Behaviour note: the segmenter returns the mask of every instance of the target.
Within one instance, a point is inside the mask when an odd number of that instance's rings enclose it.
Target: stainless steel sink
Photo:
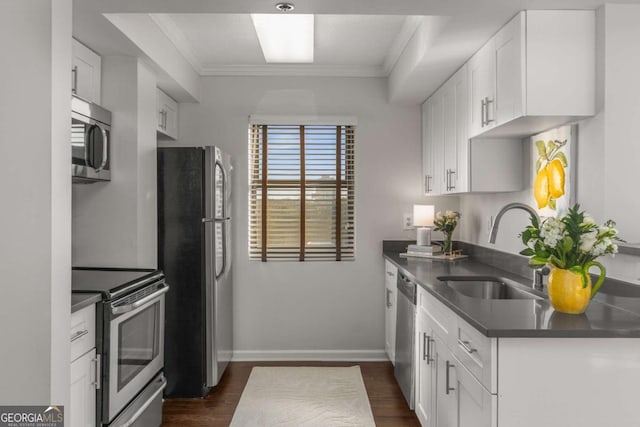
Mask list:
[[[523,286],[513,283],[508,282],[500,278],[468,276],[445,276],[437,278],[454,290],[462,294],[473,298],[484,299],[512,300],[515,299],[541,299],[542,297],[535,294],[533,290],[529,290]]]

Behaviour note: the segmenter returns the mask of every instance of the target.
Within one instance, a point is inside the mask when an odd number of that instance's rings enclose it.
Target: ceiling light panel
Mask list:
[[[297,14],[293,15],[277,14],[252,14],[251,16],[265,59],[267,63],[312,63],[314,59],[314,16],[309,14]]]

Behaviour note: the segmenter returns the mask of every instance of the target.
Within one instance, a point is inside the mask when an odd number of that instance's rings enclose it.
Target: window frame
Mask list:
[[[327,124],[315,117],[313,123],[303,119],[274,122],[262,118],[249,123],[249,166],[248,247],[250,260],[269,261],[355,261],[355,219],[355,137],[356,127],[353,120],[342,120]],[[297,214],[299,239],[297,246],[285,247],[269,246],[269,233],[264,231],[269,229],[269,190],[278,190],[297,189],[299,206]],[[298,179],[269,179],[269,130],[275,130],[279,128],[298,129],[296,144],[299,148],[298,162]],[[319,191],[334,189],[335,196],[331,220],[330,241],[334,244],[327,246],[310,245],[307,241],[307,220],[312,217],[307,214],[307,206],[311,199],[308,193],[309,188]],[[307,129],[323,130],[335,127],[335,144],[326,144],[330,149],[334,147],[336,155],[333,165],[333,179],[307,179]],[[261,209],[258,214],[258,203]]]

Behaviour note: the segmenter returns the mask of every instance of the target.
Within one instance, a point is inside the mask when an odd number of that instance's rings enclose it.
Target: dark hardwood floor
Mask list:
[[[168,399],[163,402],[163,427],[194,427],[198,426],[217,427],[225,427],[230,424],[232,417],[252,368],[258,366],[360,366],[375,422],[377,427],[391,427],[420,426],[415,414],[409,409],[396,382],[393,372],[393,366],[388,362],[233,362],[226,371],[220,383],[209,395],[202,399]]]

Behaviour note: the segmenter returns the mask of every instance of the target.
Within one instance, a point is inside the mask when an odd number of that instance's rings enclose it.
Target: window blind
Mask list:
[[[350,125],[278,125],[252,124],[250,128],[249,149],[250,192],[249,197],[249,245],[250,259],[263,261],[274,260],[296,260],[301,261],[324,260],[346,261],[355,259],[355,199],[354,152],[355,127]]]

